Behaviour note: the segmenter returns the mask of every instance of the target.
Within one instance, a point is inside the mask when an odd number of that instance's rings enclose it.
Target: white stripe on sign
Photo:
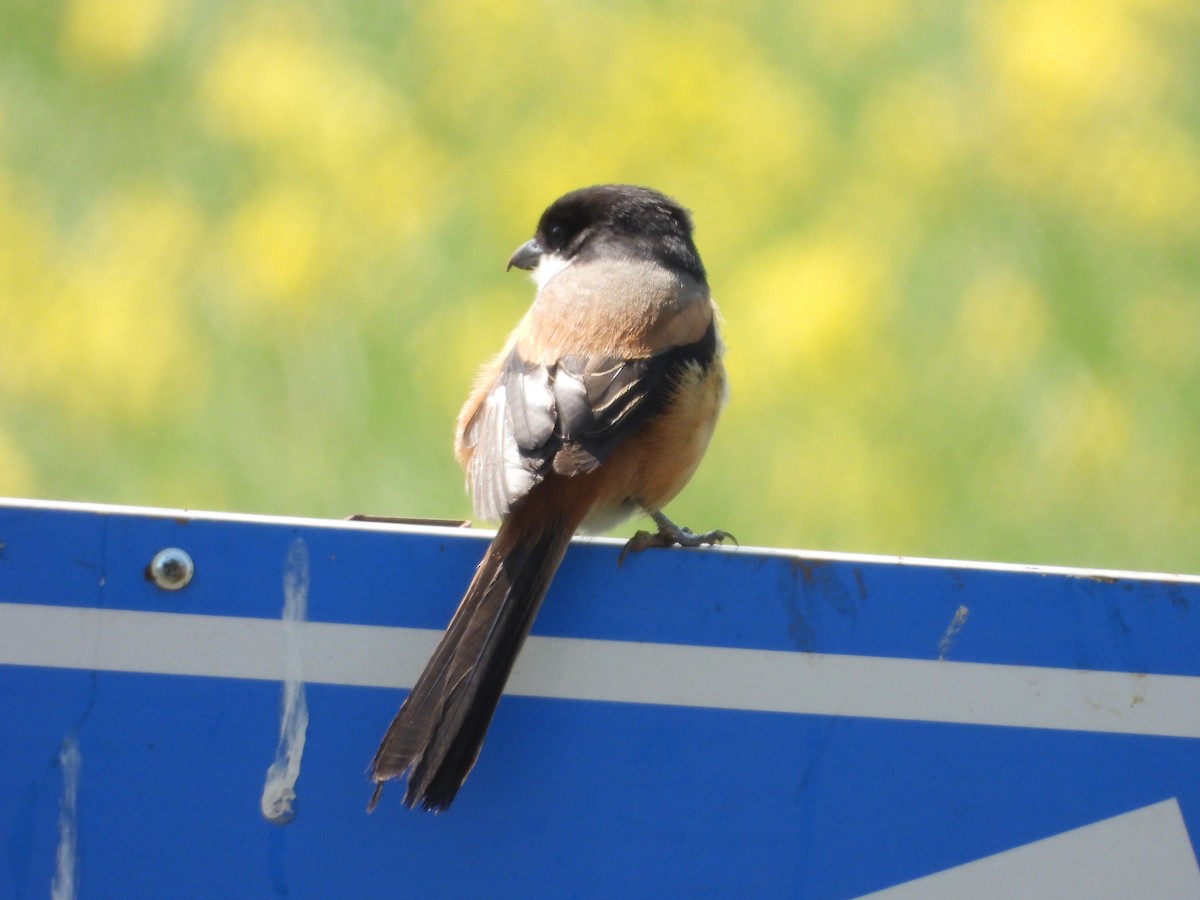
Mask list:
[[[527,696],[743,710],[1200,738],[1200,677],[680,645],[531,636],[521,654],[507,692]],[[434,630],[304,622],[302,640],[287,641],[281,620],[0,603],[0,664],[283,681],[288,671],[287,648],[301,648],[303,681],[310,683],[403,688],[411,687],[441,635]]]

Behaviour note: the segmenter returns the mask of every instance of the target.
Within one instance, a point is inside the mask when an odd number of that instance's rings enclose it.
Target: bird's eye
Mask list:
[[[567,235],[567,229],[562,223],[556,223],[550,226],[547,236],[552,247],[559,248],[565,243]]]

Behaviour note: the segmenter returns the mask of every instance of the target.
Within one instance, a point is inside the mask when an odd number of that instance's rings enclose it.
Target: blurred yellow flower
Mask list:
[[[178,0],[69,0],[65,12],[63,40],[64,50],[71,59],[84,63],[115,67],[126,67],[137,63],[163,43],[177,20],[180,5]]]
[[[142,419],[154,412],[173,390],[186,392],[192,403],[204,394],[202,350],[191,340],[189,323],[180,295],[192,270],[194,249],[201,228],[196,212],[184,201],[169,193],[150,189],[117,196],[96,206],[87,223],[85,237],[67,258],[64,295],[51,305],[39,327],[38,346],[52,394],[72,412],[96,416]]]
[[[310,194],[294,186],[277,184],[249,198],[235,214],[228,228],[229,254],[233,268],[230,274],[243,290],[237,297],[228,297],[238,309],[246,309],[245,299],[265,302],[269,308],[299,312],[315,302],[312,287],[329,262],[329,248],[324,236],[322,212]]]
[[[944,75],[926,71],[920,71],[883,82],[864,105],[857,143],[867,165],[880,175],[887,177],[894,190],[899,191],[941,183],[954,174],[956,165],[961,162],[969,148],[971,110],[960,88]]]
[[[224,139],[246,144],[258,152],[271,172],[301,176],[327,197],[321,220],[340,219],[343,234],[379,229],[399,243],[436,224],[437,199],[443,176],[440,154],[411,121],[407,105],[380,77],[354,59],[352,51],[331,39],[304,12],[289,8],[255,14],[226,33],[201,79],[199,95],[207,126]],[[294,293],[306,276],[301,245],[310,246],[312,209],[296,197],[254,200],[247,229],[257,231],[268,208],[294,207],[301,218],[295,223],[278,222],[285,232],[275,237],[277,256],[262,263],[264,288],[275,293]]]
[[[1170,76],[1163,57],[1147,37],[1135,14],[1135,4],[1119,0],[1003,0],[981,6],[977,27],[984,54],[1002,91],[1014,110],[1023,108],[1038,116],[1083,117],[1099,107],[1144,102],[1157,94]]]
[[[1,240],[0,260],[4,289],[0,296],[0,368],[7,391],[52,401],[72,414],[122,419],[143,419],[161,403],[169,390],[184,383],[193,399],[204,393],[198,348],[188,338],[189,329],[179,299],[199,228],[194,210],[174,196],[150,190],[116,197],[100,204],[90,213],[78,244],[63,246],[27,216],[21,216],[16,243]],[[0,200],[0,234],[15,215]]]
[[[1057,199],[1091,226],[1132,235],[1155,233],[1175,238],[1194,234],[1200,225],[1200,158],[1193,137],[1162,116],[1161,103],[1168,88],[1180,77],[1173,47],[1161,41],[1159,17],[1175,0],[1005,0],[982,7],[976,25],[987,79],[991,139],[981,146],[1000,178],[1042,201]]]
[[[1185,241],[1191,247],[1200,231],[1200,149],[1194,137],[1172,122],[1156,116],[1146,115],[1122,127],[1107,130],[1093,142],[1088,153],[1081,155],[1064,180],[1064,187],[1081,209],[1093,213],[1101,226],[1137,235],[1142,239],[1153,236]]]
[[[1127,348],[1136,355],[1130,365],[1140,371],[1148,370],[1176,379],[1195,378],[1200,372],[1200,288],[1172,286],[1142,295],[1126,306],[1120,324],[1120,332]]]
[[[0,496],[37,497],[36,479],[33,469],[25,455],[5,432],[0,429]]]
[[[301,11],[288,15],[282,8],[272,15],[262,12],[238,23],[219,44],[201,82],[201,98],[209,115],[209,125],[220,134],[254,143],[291,144],[297,154],[311,154],[332,166],[347,166],[352,160],[344,156],[377,139],[387,129],[396,102],[377,78],[343,57],[336,42],[320,33]]]
[[[786,4],[785,8],[796,29],[801,30],[810,38],[812,49],[828,63],[836,63],[839,68],[852,66],[861,61],[862,55],[894,39],[896,35],[913,16],[913,4],[908,0],[860,0],[854,3],[820,2],[801,4]]]
[[[729,293],[737,299],[738,315],[729,323],[729,341],[736,352],[730,357],[731,378],[741,396],[771,403],[779,383],[801,377],[832,377],[835,370],[868,352],[888,310],[885,284],[890,270],[884,253],[843,232],[781,240],[745,265]]]
[[[27,188],[19,192],[4,172],[0,172],[0,389],[5,394],[19,397],[31,393],[40,382],[43,363],[36,349],[37,337],[44,329],[43,310],[62,290],[54,262],[60,254],[47,216],[38,197]]]
[[[956,318],[954,342],[962,357],[964,365],[992,378],[1009,379],[1020,374],[1040,351],[1048,328],[1048,316],[1044,300],[1034,283],[1022,275],[1009,269],[998,269],[986,272],[969,284],[960,304]]]
[[[1069,482],[1080,480],[1094,482],[1097,475],[1111,469],[1123,461],[1130,446],[1132,424],[1129,410],[1121,398],[1111,389],[1088,375],[1080,374],[1065,380],[1048,392],[1040,411],[1041,419],[1039,434],[1043,459],[1052,477]]]
[[[777,527],[787,531],[787,540],[800,542],[800,546],[814,546],[814,539],[842,549],[876,552],[911,552],[925,542],[929,525],[928,508],[936,491],[936,480],[926,468],[905,457],[908,449],[901,441],[880,441],[874,424],[852,410],[825,404],[819,396],[791,397],[791,406],[769,431],[773,438],[756,443],[759,459],[766,462],[765,472],[754,478],[743,509],[745,517],[752,521],[767,495],[788,511]],[[828,531],[814,535],[814,528]]]

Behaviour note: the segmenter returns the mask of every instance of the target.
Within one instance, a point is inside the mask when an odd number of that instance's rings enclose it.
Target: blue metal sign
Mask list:
[[[1200,579],[733,549],[647,551],[616,567],[619,542],[578,540],[567,556],[498,710],[478,765],[450,811],[437,817],[404,809],[393,785],[369,817],[366,767],[382,732],[447,622],[487,542],[479,533],[442,528],[261,518],[4,501],[0,509],[0,897],[307,897],[754,896],[851,897],[1200,896]]]

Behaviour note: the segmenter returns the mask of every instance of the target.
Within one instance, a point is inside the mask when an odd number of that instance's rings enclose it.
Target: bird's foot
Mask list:
[[[640,552],[651,547],[669,547],[673,546],[690,547],[711,546],[730,539],[737,545],[737,539],[731,534],[722,530],[714,530],[699,534],[693,533],[690,529],[676,525],[660,511],[650,514],[659,529],[655,532],[640,530],[625,544],[618,558],[618,565],[622,564],[627,554]]]

